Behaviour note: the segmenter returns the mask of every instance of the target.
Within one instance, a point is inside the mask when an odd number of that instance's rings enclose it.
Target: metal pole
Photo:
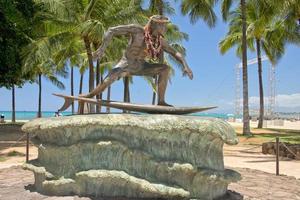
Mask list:
[[[30,161],[29,160],[29,133],[26,133],[26,162]]]
[[[276,175],[279,176],[279,137],[276,137]]]

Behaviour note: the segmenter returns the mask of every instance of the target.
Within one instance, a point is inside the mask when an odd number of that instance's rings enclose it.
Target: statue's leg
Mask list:
[[[105,90],[108,87],[115,81],[119,79],[128,75],[128,73],[126,70],[127,63],[122,61],[116,65],[116,67],[111,70],[102,83],[98,84],[95,89],[88,94],[86,95],[82,95],[82,97],[90,98],[95,96],[99,94]]]
[[[139,72],[135,73],[134,74],[134,75],[151,76],[157,75],[159,76],[158,81],[158,105],[168,106],[172,106],[165,102],[165,94],[168,82],[169,75],[170,71],[170,67],[168,65],[164,64],[153,64],[145,62]]]
[[[124,77],[129,73],[125,71],[125,67],[127,66],[127,62],[124,62],[124,60],[121,60],[116,66],[116,67],[111,70],[102,83],[98,84],[95,89],[88,94],[86,95],[80,95],[81,97],[90,98],[95,96],[101,93],[115,81],[122,77]],[[79,100],[79,114],[83,114],[84,110],[84,102],[80,102]]]
[[[165,102],[165,94],[168,82],[170,70],[169,66],[167,66],[159,73],[158,82],[158,105],[168,106],[172,106]]]

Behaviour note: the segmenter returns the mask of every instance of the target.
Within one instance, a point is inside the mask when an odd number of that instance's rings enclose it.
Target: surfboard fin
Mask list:
[[[61,97],[64,99],[64,102],[63,106],[59,109],[57,110],[60,112],[62,112],[69,108],[74,101],[74,99],[68,98],[62,96],[57,94],[53,94],[53,95]]]

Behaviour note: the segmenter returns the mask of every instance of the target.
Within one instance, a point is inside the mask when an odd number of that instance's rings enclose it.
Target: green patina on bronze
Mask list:
[[[231,170],[224,169],[222,144],[237,144],[238,140],[232,127],[222,120],[188,116],[157,115],[104,114],[106,115],[86,115],[41,119],[34,120],[25,124],[22,129],[34,137],[33,141],[39,148],[39,158],[24,166],[35,172],[36,177],[35,184],[40,192],[57,195],[78,194],[86,196],[91,195],[101,196],[139,198],[183,198],[212,199],[225,194],[229,183],[237,181],[241,178],[239,174]]]

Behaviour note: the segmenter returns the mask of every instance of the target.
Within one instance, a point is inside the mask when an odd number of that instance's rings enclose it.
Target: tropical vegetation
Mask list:
[[[65,88],[59,78],[65,78],[70,72],[70,95],[75,95],[74,86],[74,68],[80,71],[79,95],[83,93],[83,77],[88,71],[88,85],[89,91],[93,90],[96,84],[100,84],[108,70],[114,66],[122,54],[122,50],[126,47],[128,38],[121,36],[115,37],[107,49],[104,58],[93,63],[92,53],[101,45],[105,32],[109,27],[121,24],[138,23],[145,24],[150,16],[154,14],[171,15],[175,13],[175,9],[171,5],[172,1],[162,0],[152,0],[146,1],[136,0],[19,0],[5,0],[0,2],[0,53],[7,56],[0,56],[0,87],[5,87],[12,90],[13,106],[14,111],[14,90],[15,86],[21,87],[27,81],[39,83],[39,96],[38,117],[41,117],[41,106],[42,76],[49,80],[60,88]],[[237,47],[237,55],[242,58],[243,82],[243,134],[250,135],[248,96],[247,50],[256,50],[258,59],[258,73],[260,97],[260,108],[259,127],[263,127],[264,111],[261,53],[264,52],[272,63],[276,63],[284,53],[285,45],[289,43],[299,43],[299,31],[300,7],[300,0],[242,0],[238,1],[232,0],[181,0],[181,14],[188,15],[192,24],[202,20],[212,29],[217,23],[216,4],[221,3],[221,14],[224,21],[228,23],[228,33],[219,45],[221,53],[226,53],[230,48]],[[172,45],[184,54],[185,49],[180,42],[188,39],[188,35],[180,30],[176,25],[169,23],[166,38]],[[124,85],[124,102],[130,102],[130,86],[133,82],[132,77],[125,77],[123,81]],[[156,94],[157,76],[147,80],[153,88],[152,104],[156,102]],[[177,62],[162,53],[158,62]],[[89,106],[89,112],[101,112],[101,107]],[[110,101],[111,89],[109,86],[106,98]],[[101,100],[104,96],[100,94],[96,97]],[[72,114],[76,108],[72,104]]]
[[[273,65],[275,65],[285,52],[285,45],[288,43],[300,44],[300,36],[299,27],[295,21],[290,22],[288,18],[275,14],[276,10],[265,4],[256,2],[258,0],[249,0],[246,7],[247,25],[247,42],[249,49],[253,51],[256,50],[257,56],[258,69],[259,91],[260,102],[259,117],[258,128],[263,128],[264,110],[264,94],[263,85],[262,68],[263,70],[262,61],[262,50],[266,55]],[[241,25],[241,12],[240,8],[238,8],[229,14],[229,30],[225,38],[219,43],[220,50],[222,54],[226,53],[231,48],[236,47],[236,52],[239,57],[241,57],[242,49],[241,38],[242,34]],[[269,12],[269,16],[265,14]]]
[[[15,87],[20,87],[27,81],[31,81],[32,77],[30,73],[22,73],[22,68],[21,49],[27,45],[30,41],[27,36],[33,35],[30,28],[33,22],[31,20],[34,14],[34,3],[30,0],[25,0],[23,1],[1,1],[0,4],[0,56],[0,77],[0,88],[4,87],[12,90],[12,121],[15,122]]]

